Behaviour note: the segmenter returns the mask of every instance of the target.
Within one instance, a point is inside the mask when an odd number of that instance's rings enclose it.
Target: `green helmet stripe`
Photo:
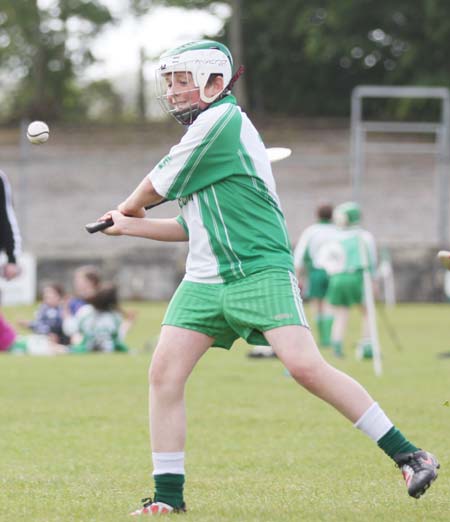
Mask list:
[[[213,49],[217,49],[222,52],[226,55],[231,65],[233,66],[233,61],[231,53],[227,47],[223,44],[219,42],[211,40],[202,40],[200,41],[187,43],[173,49],[171,49],[162,55],[161,58],[177,55],[188,51]]]

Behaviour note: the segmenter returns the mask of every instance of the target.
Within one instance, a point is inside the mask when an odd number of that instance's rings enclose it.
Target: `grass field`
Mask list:
[[[443,404],[450,399],[450,358],[439,358],[438,353],[450,351],[450,309],[448,305],[400,305],[388,316],[399,334],[403,348],[396,348],[382,321],[379,325],[385,372],[382,378],[374,378],[370,362],[356,362],[352,350],[336,365],[362,382],[411,441],[436,453],[442,463],[441,476],[426,495],[417,501],[408,497],[401,475],[392,462],[368,439],[327,406],[301,389],[286,375],[278,360],[251,360],[245,357],[246,343],[237,343],[230,353],[212,349],[200,363],[187,388],[188,429],[186,498],[189,510],[182,520],[209,521],[367,521],[450,521],[450,449],[450,409]],[[157,304],[129,304],[140,313],[127,339],[136,352],[131,355],[62,356],[53,358],[1,356],[0,361],[0,520],[17,522],[128,521],[127,513],[138,506],[140,498],[150,495],[150,457],[147,433],[147,366],[165,306]],[[8,308],[3,311],[9,320],[30,316],[32,308]],[[347,344],[353,344],[358,338],[358,314],[353,314]]]

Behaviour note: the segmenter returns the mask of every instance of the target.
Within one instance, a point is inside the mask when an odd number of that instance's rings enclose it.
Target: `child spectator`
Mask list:
[[[95,295],[99,288],[101,283],[101,276],[98,268],[92,265],[84,265],[75,270],[73,278],[73,291],[74,295],[68,300],[66,313],[71,316],[75,315],[80,308],[87,303],[87,301]]]
[[[71,344],[70,351],[76,353],[83,353],[96,351],[103,352],[111,352],[116,351],[127,352],[128,348],[123,341],[130,324],[130,320],[124,320],[124,316],[119,307],[117,291],[116,286],[110,283],[104,283],[95,294],[89,298],[87,304],[80,307],[74,316],[64,319],[64,332],[71,337]]]
[[[15,331],[11,325],[0,315],[0,352],[5,352],[9,351],[14,344],[16,339],[17,335]]]
[[[45,335],[54,343],[61,344],[68,344],[69,339],[63,332],[62,326],[63,322],[63,310],[64,290],[62,286],[56,283],[49,283],[43,287],[42,294],[42,304],[38,309],[34,320],[30,321],[19,321],[20,325],[29,329],[36,334]]]

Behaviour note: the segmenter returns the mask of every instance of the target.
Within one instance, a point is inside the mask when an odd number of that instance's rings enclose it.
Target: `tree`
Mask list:
[[[450,54],[447,50],[450,33],[450,19],[448,15],[448,0],[339,0],[284,0],[282,4],[271,0],[241,0],[242,54],[246,72],[243,78],[248,86],[250,110],[291,114],[348,116],[351,89],[356,85],[363,84],[450,86]],[[212,3],[204,0],[165,0],[164,4],[192,8],[211,8]],[[406,101],[396,105],[405,117],[412,112],[411,102]],[[434,111],[428,103],[418,110],[425,115]],[[230,26],[226,26],[225,43],[231,43]],[[143,5],[150,0],[131,0]],[[226,1],[233,7],[234,0]]]
[[[97,0],[54,0],[45,7],[37,0],[15,0],[0,7],[0,74],[7,75],[16,85],[14,91],[12,117],[27,117],[31,119],[46,119],[53,120],[79,113],[80,105],[80,91],[75,82],[78,73],[95,60],[89,49],[89,43],[102,27],[113,22],[111,14],[107,8]]]

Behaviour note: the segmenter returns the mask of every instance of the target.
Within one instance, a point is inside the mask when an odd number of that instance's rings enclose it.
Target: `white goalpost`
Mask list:
[[[422,153],[434,155],[437,161],[437,179],[436,196],[437,222],[436,239],[444,246],[449,240],[448,226],[449,206],[449,169],[450,109],[450,92],[448,88],[432,87],[388,86],[359,86],[353,89],[351,99],[351,183],[353,200],[360,203],[365,170],[366,147],[368,135],[372,133],[406,135],[420,134],[434,136],[434,143],[419,143],[411,141],[398,143],[393,142],[391,138],[382,143],[382,150],[392,153],[407,151],[412,154]],[[417,122],[375,121],[365,120],[363,113],[363,101],[371,98],[426,99],[440,100],[440,116],[437,122]]]

